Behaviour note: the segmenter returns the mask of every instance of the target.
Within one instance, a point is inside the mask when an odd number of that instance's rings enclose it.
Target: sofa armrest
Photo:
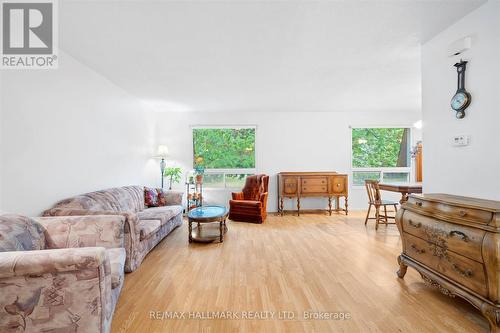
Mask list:
[[[45,217],[33,218],[44,228],[47,247],[51,249],[62,248],[93,247],[98,247],[113,248],[124,247],[124,229],[125,217],[120,215],[88,215],[86,216],[65,216]]]
[[[184,192],[179,191],[167,190],[163,190],[163,194],[166,206],[178,205],[182,205],[182,201],[184,193]]]
[[[84,270],[87,269],[97,269],[104,266],[105,256],[105,249],[101,247],[88,247],[84,248],[52,249],[47,250],[29,251],[16,251],[2,252],[0,256],[0,278],[19,276],[33,276],[42,275],[46,273],[60,273]]]
[[[111,280],[109,262],[105,256],[105,249],[100,247],[92,248],[56,249],[51,250],[3,252],[0,256],[0,283],[2,290],[0,300],[0,331],[7,331],[15,327],[27,332],[58,331],[63,332],[81,330],[87,332],[105,332],[109,331],[113,308],[111,293]]]
[[[235,200],[244,200],[244,196],[243,192],[232,192],[231,195],[232,195],[232,199]]]

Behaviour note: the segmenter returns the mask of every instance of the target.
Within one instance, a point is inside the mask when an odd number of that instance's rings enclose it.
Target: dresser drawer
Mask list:
[[[301,192],[304,193],[311,193],[326,194],[328,193],[326,185],[309,185],[305,186],[303,185],[301,189]]]
[[[423,211],[444,216],[454,219],[468,220],[474,222],[484,224],[488,224],[492,220],[493,214],[490,212],[482,210],[455,206],[443,203],[424,200],[415,197],[411,197],[408,201],[408,205],[414,207],[414,208],[423,210]]]
[[[432,243],[426,241],[414,236],[405,233],[402,238],[405,243],[405,251],[406,255],[426,266],[436,271],[485,297],[488,296],[486,280],[483,264],[454,253]]]
[[[438,220],[433,218],[420,215],[410,211],[405,211],[402,218],[402,225],[403,231],[460,254],[476,261],[483,262],[482,251],[481,253],[482,242],[486,232],[480,229],[459,225]]]
[[[306,187],[319,186],[324,186],[326,189],[327,183],[327,177],[312,177],[310,178],[303,178],[301,182],[302,184],[302,188]]]

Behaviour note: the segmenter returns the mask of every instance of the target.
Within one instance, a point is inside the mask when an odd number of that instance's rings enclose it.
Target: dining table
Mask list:
[[[405,182],[391,183],[387,183],[381,182],[378,189],[386,191],[397,192],[401,194],[400,204],[405,203],[408,199],[409,194],[417,193],[422,193],[422,182]]]

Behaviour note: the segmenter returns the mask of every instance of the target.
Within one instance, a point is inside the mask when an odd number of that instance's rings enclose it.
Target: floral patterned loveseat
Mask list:
[[[165,191],[167,206],[146,208],[145,205],[144,186],[126,186],[125,187],[113,188],[80,195],[60,201],[50,209],[44,212],[44,216],[92,215],[114,215],[118,214],[125,217],[125,243],[126,255],[125,272],[135,271],[146,255],[165,237],[174,229],[182,224],[182,215],[183,211],[182,200],[183,192]]]
[[[123,284],[125,256],[124,241],[124,216],[83,216],[36,218],[30,218],[13,214],[0,213],[0,332],[109,332],[113,313]]]

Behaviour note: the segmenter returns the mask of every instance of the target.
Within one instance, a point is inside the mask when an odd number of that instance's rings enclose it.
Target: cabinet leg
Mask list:
[[[397,276],[402,279],[405,275],[407,271],[408,266],[402,262],[401,256],[398,256],[398,263],[400,268],[399,269],[397,272]]]
[[[328,201],[329,213],[330,217],[332,214],[332,198],[330,197],[328,197]]]
[[[499,333],[500,331],[499,324],[500,326],[500,311],[496,308],[488,304],[484,303],[481,307],[481,312],[486,319],[488,320],[490,331],[492,333]]]
[[[301,198],[297,197],[297,216],[300,216],[300,199]]]
[[[282,196],[280,199],[280,206],[281,216],[284,216],[284,199]]]
[[[345,215],[348,215],[348,198],[346,195],[345,200]]]

